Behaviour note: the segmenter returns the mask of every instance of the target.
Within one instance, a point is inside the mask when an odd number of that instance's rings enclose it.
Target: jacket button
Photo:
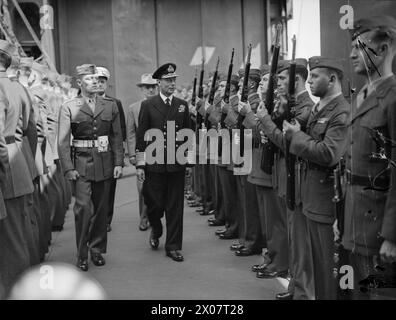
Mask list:
[[[96,131],[98,129],[96,127],[92,127],[94,128],[92,129]]]

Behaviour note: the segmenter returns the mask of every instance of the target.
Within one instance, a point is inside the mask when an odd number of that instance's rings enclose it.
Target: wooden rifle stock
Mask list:
[[[193,82],[193,91],[191,101],[191,105],[194,106],[196,105],[196,98],[197,92],[196,94],[197,78],[197,69],[195,69],[195,76]]]

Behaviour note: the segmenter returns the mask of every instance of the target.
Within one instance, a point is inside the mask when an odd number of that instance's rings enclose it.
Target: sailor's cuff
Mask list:
[[[187,166],[194,166],[196,161],[196,151],[194,150],[190,150],[192,151],[187,151]]]
[[[138,152],[137,150],[136,155],[136,167],[139,168],[144,168],[146,164],[145,157],[145,152]]]

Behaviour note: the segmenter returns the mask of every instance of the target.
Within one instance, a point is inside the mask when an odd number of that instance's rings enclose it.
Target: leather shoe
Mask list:
[[[255,250],[248,248],[242,248],[242,249],[235,251],[235,255],[238,256],[248,256],[255,255],[261,253],[261,251],[259,250]]]
[[[78,268],[85,272],[88,271],[88,260],[86,259],[78,259],[78,261],[76,265]]]
[[[94,265],[99,266],[104,266],[105,264],[105,260],[101,254],[99,253],[92,254],[91,252],[91,259]]]
[[[211,215],[210,211],[206,210],[204,210],[198,214],[202,215],[200,216],[204,216]]]
[[[202,203],[197,202],[193,201],[192,202],[188,202],[188,204],[189,206],[194,208],[195,207],[201,207],[202,205]]]
[[[292,300],[293,298],[293,294],[289,292],[283,292],[285,293],[280,293],[276,294],[276,300]]]
[[[269,263],[264,262],[264,263],[253,265],[251,269],[252,271],[253,272],[257,272],[262,271],[266,268]]]
[[[233,251],[242,250],[240,249],[244,248],[244,245],[237,243],[235,243],[230,246],[230,250]]]
[[[221,221],[215,219],[208,222],[209,227],[210,226],[221,226],[225,225],[225,223]]]
[[[166,255],[171,258],[175,261],[177,262],[181,262],[184,261],[184,257],[183,256],[179,251],[175,250],[173,251],[166,251]]]
[[[112,228],[110,224],[107,224],[107,232],[111,232],[112,230]]]
[[[208,221],[207,219],[208,223],[216,220],[216,218],[214,217],[209,218]]]
[[[154,239],[151,235],[150,240],[150,242],[149,240],[151,248],[154,250],[158,249],[159,243],[159,239],[155,238]]]
[[[139,226],[139,230],[142,231],[146,231],[148,228],[148,223],[146,222],[141,222]]]
[[[285,277],[289,274],[288,273],[287,271],[281,271],[279,272],[275,271],[271,271],[266,268],[261,271],[258,271],[256,275],[257,278],[264,278],[266,279],[280,277],[284,278]]]
[[[239,238],[235,235],[224,233],[223,233],[219,235],[219,239],[226,240],[235,239]]]
[[[219,229],[215,231],[215,235],[219,236],[219,235],[224,233],[228,230],[224,228],[225,229]]]

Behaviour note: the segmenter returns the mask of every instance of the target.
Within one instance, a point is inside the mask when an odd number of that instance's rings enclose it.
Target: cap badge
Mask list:
[[[170,73],[174,73],[175,71],[172,65],[170,65],[167,70],[169,74]]]

